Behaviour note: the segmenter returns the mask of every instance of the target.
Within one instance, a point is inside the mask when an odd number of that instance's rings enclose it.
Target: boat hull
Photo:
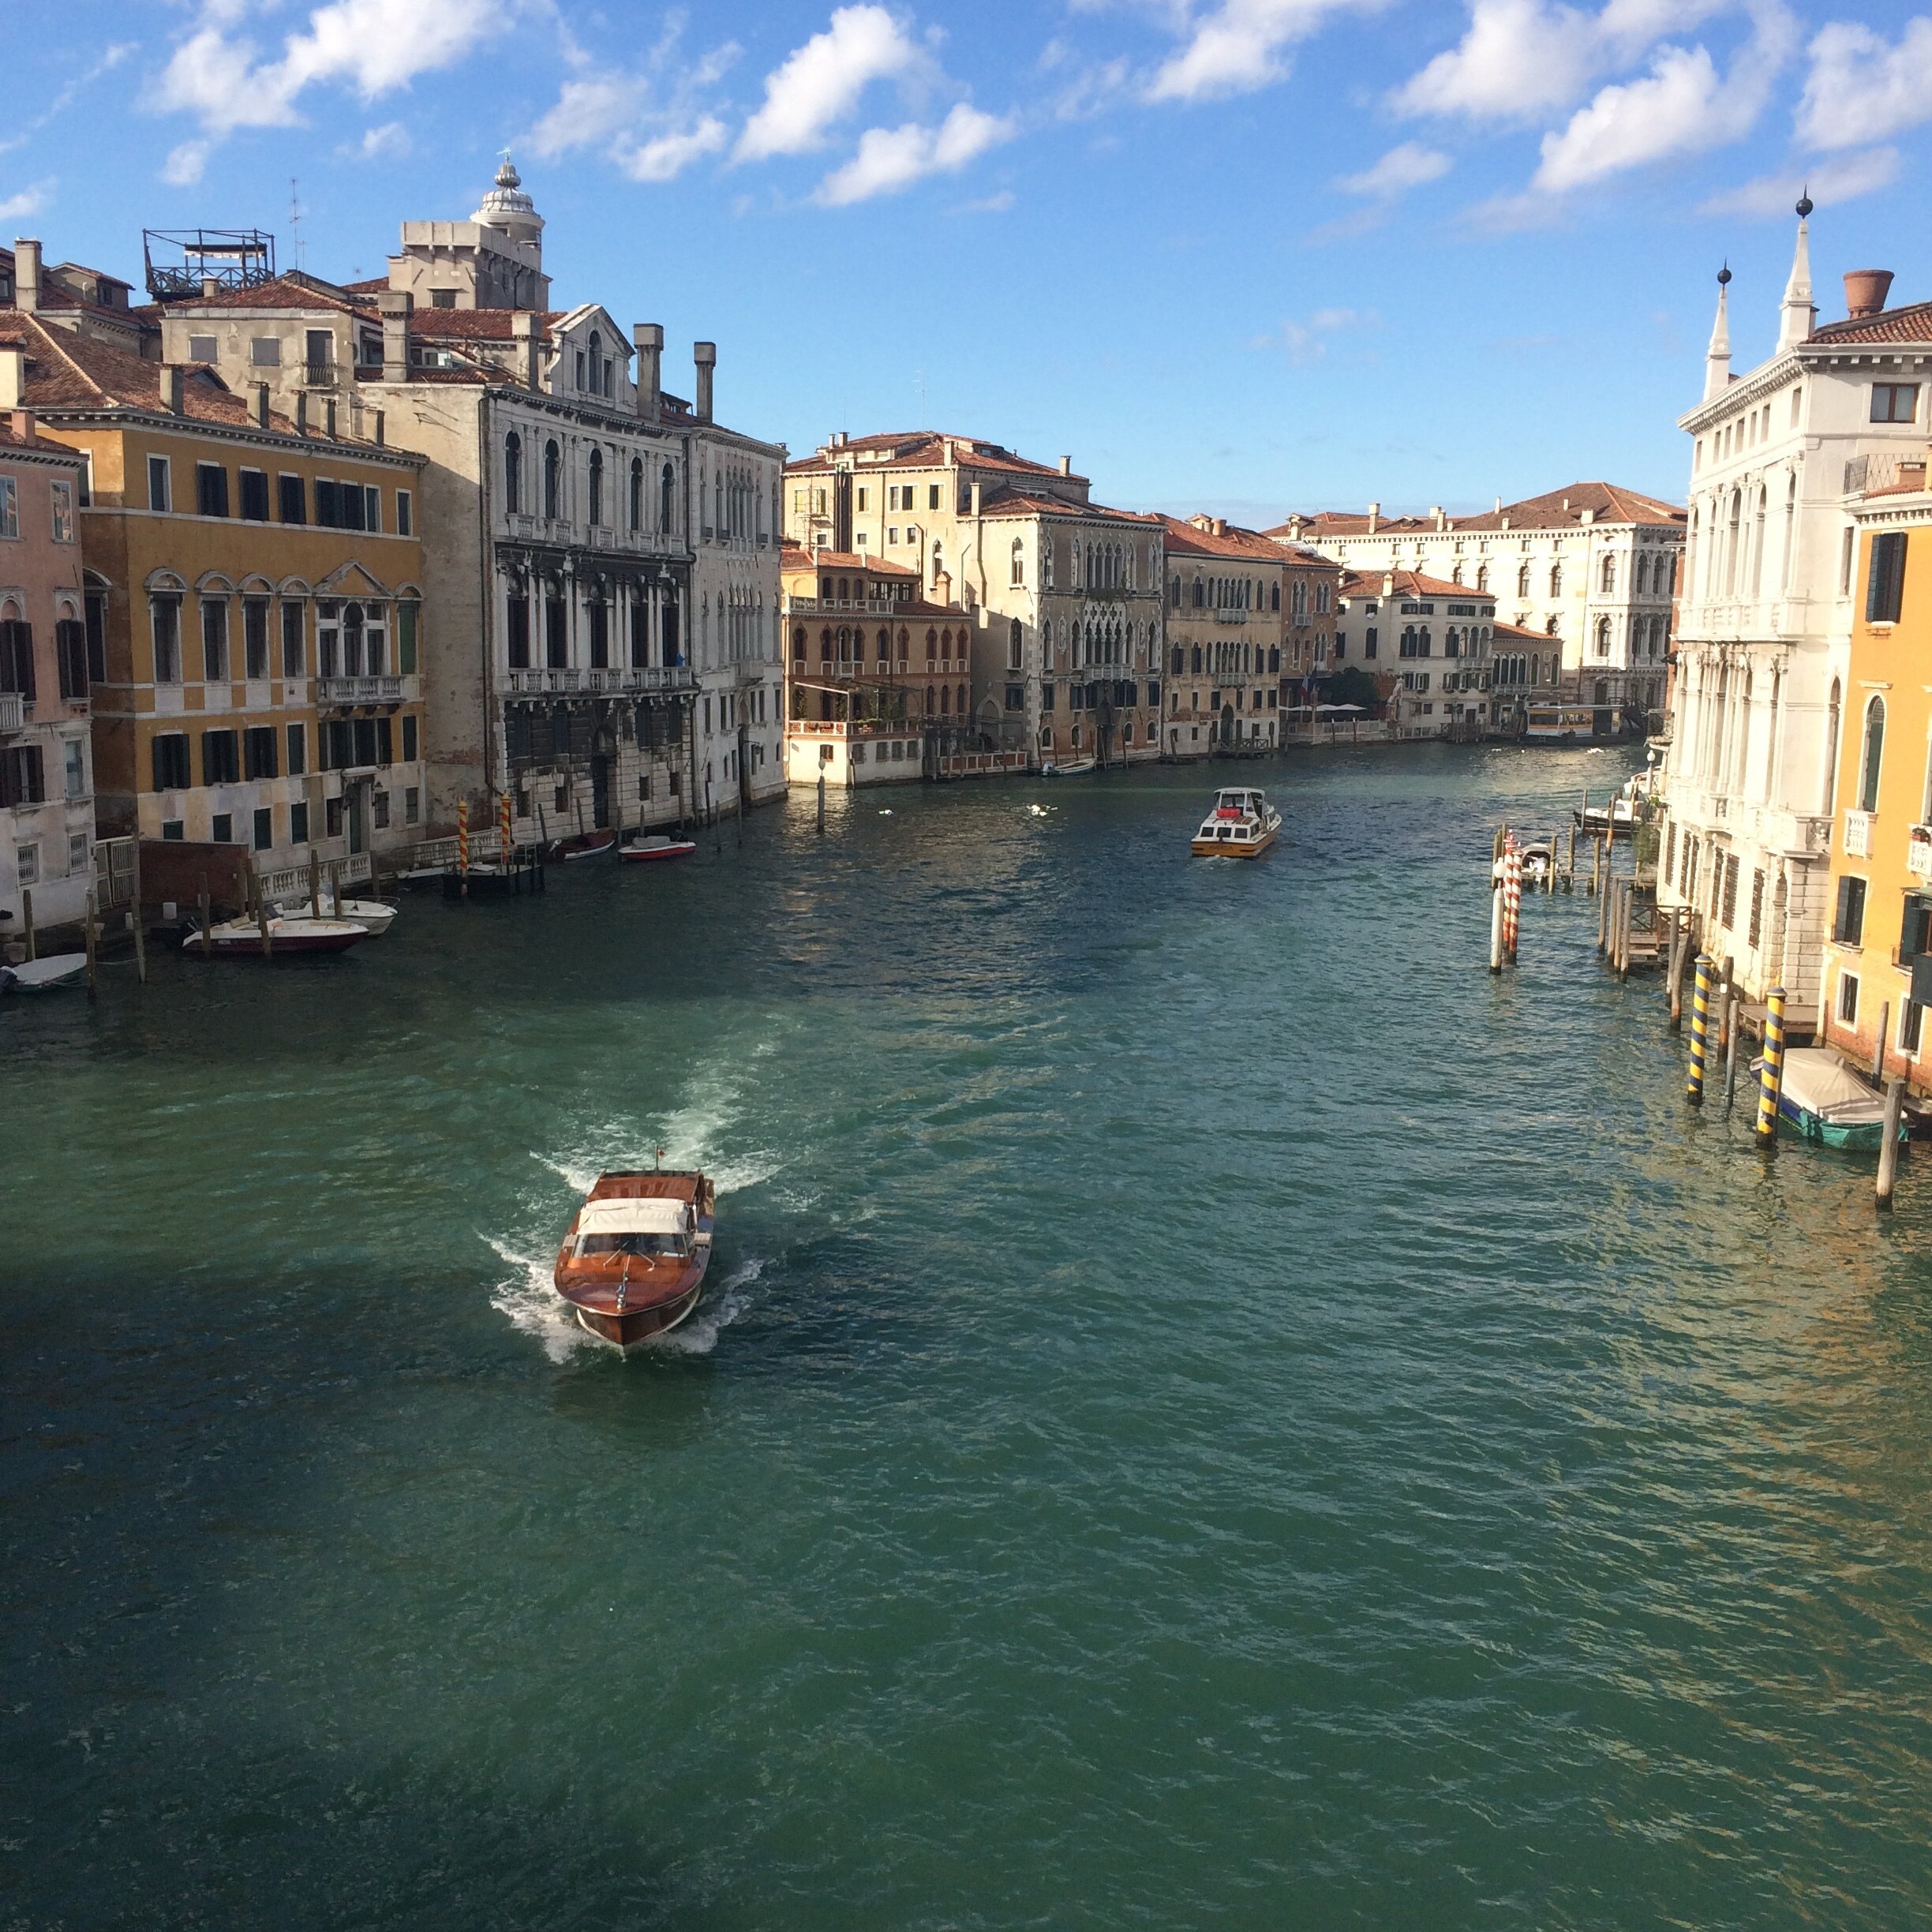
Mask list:
[[[216,957],[253,957],[341,953],[369,936],[359,925],[324,920],[271,926],[269,945],[265,948],[258,927],[216,928],[207,950]],[[201,934],[195,932],[183,942],[183,949],[192,957],[201,955],[204,949]]]
[[[1779,1110],[1781,1118],[1795,1128],[1804,1140],[1848,1152],[1876,1152],[1884,1144],[1883,1120],[1841,1123],[1829,1120],[1780,1096]],[[1902,1142],[1908,1137],[1902,1125],[1899,1137]]]
[[[1253,840],[1223,841],[1196,837],[1190,843],[1193,856],[1211,858],[1256,859],[1267,852],[1276,844],[1279,832],[1271,829]]]
[[[620,848],[618,856],[620,860],[628,863],[644,863],[673,859],[689,856],[696,850],[695,842],[688,841],[675,841],[662,847],[647,848],[627,844]]]
[[[646,1309],[611,1315],[571,1303],[577,1322],[586,1334],[626,1354],[676,1327],[691,1314],[702,1295],[702,1279],[677,1300]]]
[[[607,834],[595,834],[558,841],[552,848],[552,857],[567,863],[600,856],[613,850],[617,844],[616,834],[613,832]]]

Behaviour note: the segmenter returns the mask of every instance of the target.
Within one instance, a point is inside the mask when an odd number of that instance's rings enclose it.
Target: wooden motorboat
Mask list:
[[[1084,775],[1097,769],[1098,758],[1091,755],[1060,761],[1049,759],[1042,764],[1039,774],[1043,777],[1071,777]]]
[[[1215,804],[1193,838],[1191,850],[1197,856],[1256,858],[1269,850],[1276,841],[1282,822],[1280,813],[1269,803],[1262,791],[1252,787],[1223,788],[1218,792]]]
[[[597,856],[612,850],[618,842],[616,830],[607,829],[580,833],[555,841],[550,848],[549,857],[568,863]]]
[[[1885,1100],[1832,1050],[1821,1047],[1793,1047],[1784,1052],[1778,1111],[1807,1140],[1837,1148],[1866,1151],[1878,1150],[1884,1140]],[[1752,1072],[1762,1077],[1762,1058],[1752,1061]],[[1907,1137],[1903,1121],[1899,1137]]]
[[[715,1187],[701,1172],[613,1171],[600,1176],[575,1218],[557,1256],[553,1284],[587,1333],[626,1352],[679,1324],[697,1304],[712,1252]]]
[[[52,955],[9,966],[0,965],[0,990],[23,993],[42,992],[80,984],[85,980],[88,957],[84,952]]]
[[[399,907],[384,901],[353,898],[339,898],[332,894],[324,894],[322,904],[328,917],[363,926],[369,937],[378,937],[387,932],[398,915]],[[307,915],[313,902],[307,899],[283,903],[279,911],[286,916],[301,917]]]
[[[300,954],[342,953],[369,936],[367,927],[350,920],[278,914],[267,920],[269,955]],[[183,942],[183,949],[193,956],[205,950],[219,957],[262,957],[264,949],[260,923],[252,917],[218,923],[208,930],[206,947],[201,931],[192,932]]]
[[[619,859],[627,862],[649,862],[676,859],[690,855],[696,850],[695,842],[687,839],[675,838],[662,834],[642,835],[619,847]]]

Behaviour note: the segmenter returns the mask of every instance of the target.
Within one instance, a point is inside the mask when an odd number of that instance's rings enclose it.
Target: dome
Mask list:
[[[522,189],[520,177],[507,151],[494,178],[495,184],[471,218],[475,222],[532,238],[544,225],[542,218],[537,214],[532,197]]]

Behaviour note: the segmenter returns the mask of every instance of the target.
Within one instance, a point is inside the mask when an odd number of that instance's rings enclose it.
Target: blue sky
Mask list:
[[[1925,177],[1932,120],[1932,12],[1853,0],[990,0],[698,9],[518,0],[9,0],[1,30],[15,113],[0,130],[0,229],[139,280],[142,227],[262,226],[292,264],[291,178],[305,266],[336,279],[378,274],[404,218],[466,216],[507,145],[545,216],[556,295],[667,326],[668,384],[688,386],[688,343],[718,340],[720,414],[805,451],[833,431],[924,426],[994,437],[1046,459],[1068,451],[1109,502],[1269,519],[1293,507],[1477,507],[1590,475],[1681,497],[1687,455],[1673,419],[1698,398],[1719,262],[1729,258],[1738,367],[1767,351],[1790,256],[1795,193],[1809,181],[1821,307],[1836,315],[1844,268],[1894,268],[1898,301],[1932,297]]]

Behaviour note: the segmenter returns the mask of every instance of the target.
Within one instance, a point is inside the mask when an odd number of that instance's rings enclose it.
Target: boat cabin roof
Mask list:
[[[588,1201],[579,1214],[578,1226],[578,1236],[598,1234],[682,1234],[688,1230],[687,1204],[679,1200],[661,1198],[621,1198]]]
[[[1260,806],[1265,803],[1265,794],[1258,789],[1243,788],[1224,788],[1217,793],[1217,808],[1229,807],[1241,810]]]

